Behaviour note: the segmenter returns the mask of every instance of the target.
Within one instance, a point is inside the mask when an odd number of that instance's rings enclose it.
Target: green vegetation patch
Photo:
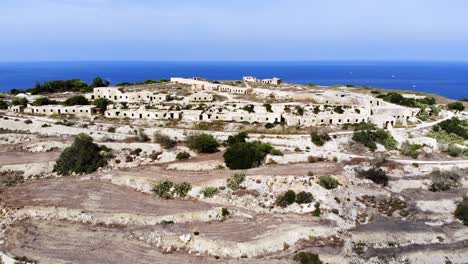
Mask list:
[[[218,151],[219,144],[216,140],[212,135],[204,134],[200,134],[196,135],[192,135],[187,137],[186,140],[186,145],[191,149],[196,151],[200,153],[213,153]]]
[[[105,166],[110,158],[110,149],[103,146],[99,146],[93,142],[93,139],[89,136],[85,134],[80,134],[75,137],[73,144],[62,152],[54,167],[54,171],[62,175],[67,175],[71,173],[91,173],[95,171],[100,167]]]
[[[352,139],[354,141],[362,144],[368,148],[372,151],[375,151],[377,148],[377,143],[381,144],[388,150],[393,150],[397,149],[397,142],[389,132],[382,129],[378,129],[373,125],[369,125],[365,126],[360,124],[354,132]]]

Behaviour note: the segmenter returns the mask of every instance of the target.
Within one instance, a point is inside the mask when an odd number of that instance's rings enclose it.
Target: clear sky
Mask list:
[[[100,60],[328,60],[447,60],[468,61],[468,0],[151,0],[0,0],[0,61]]]

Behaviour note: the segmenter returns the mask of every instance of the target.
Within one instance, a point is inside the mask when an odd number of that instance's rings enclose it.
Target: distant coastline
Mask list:
[[[319,85],[353,85],[389,89],[408,90],[436,94],[453,99],[468,98],[468,63],[460,62],[439,62],[353,61],[278,62],[184,62],[180,61],[166,62],[125,61],[105,62],[16,62],[10,63],[0,62],[0,91],[4,92],[16,88],[23,89],[33,87],[36,81],[57,80],[75,78],[90,82],[96,75],[110,80],[113,85],[120,82],[133,82],[151,79],[168,78],[174,76],[186,77],[191,76],[199,76],[211,79],[238,79],[245,75],[253,75],[261,77],[278,76],[288,82],[301,84],[312,83]]]

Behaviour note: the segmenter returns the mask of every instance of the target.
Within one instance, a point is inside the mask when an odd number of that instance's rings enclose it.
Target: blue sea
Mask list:
[[[360,85],[380,88],[412,90],[439,94],[454,99],[468,98],[468,62],[345,62],[336,61],[330,62],[189,62],[127,62],[30,62],[0,63],[0,91],[7,91],[13,88],[23,89],[32,87],[36,81],[58,80],[76,78],[89,82],[96,76],[102,77],[114,84],[121,82],[130,82],[173,77],[190,77],[197,76],[212,79],[240,79],[247,74],[262,78],[279,77],[288,82],[305,84],[312,83],[319,85]]]

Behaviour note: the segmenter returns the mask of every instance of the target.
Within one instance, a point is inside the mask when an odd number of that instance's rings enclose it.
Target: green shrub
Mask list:
[[[326,133],[320,133],[320,135],[317,131],[313,131],[312,133],[311,131],[311,140],[314,144],[318,146],[322,146],[327,142],[331,140],[330,136]]]
[[[168,199],[172,198],[172,194],[171,189],[173,188],[174,184],[174,183],[168,180],[163,180],[153,186],[152,192],[159,197],[164,199]]]
[[[337,180],[332,177],[328,175],[324,176],[321,176],[319,180],[319,185],[328,190],[334,189],[338,187],[339,183]]]
[[[217,194],[219,192],[218,188],[214,187],[211,187],[207,186],[209,187],[205,187],[201,190],[201,194],[202,193],[204,197],[210,198]]]
[[[463,120],[463,121],[455,117],[454,118],[440,122],[440,123],[433,127],[433,131],[438,132],[441,130],[445,131],[449,134],[454,134],[466,140],[468,139],[468,122],[467,120]]]
[[[354,141],[362,144],[368,148],[372,151],[375,151],[377,147],[376,142],[382,145],[388,150],[392,150],[396,149],[397,142],[391,135],[390,133],[382,129],[377,129],[373,130],[369,129],[359,130],[355,130],[352,139]]]
[[[154,134],[154,141],[159,144],[165,149],[170,149],[174,148],[177,144],[177,141],[171,139],[169,136],[157,132],[155,133]]]
[[[31,104],[34,106],[41,106],[46,105],[55,104],[58,102],[48,99],[50,98],[44,97],[42,97],[37,99]]]
[[[188,152],[184,151],[177,153],[176,158],[178,160],[186,160],[190,158],[191,156]]]
[[[179,184],[174,184],[174,194],[175,194],[179,197],[183,198],[187,196],[188,193],[192,188],[191,184],[186,182],[183,182]]]
[[[312,211],[312,215],[316,217],[320,217],[321,213],[320,205],[322,205],[318,202],[317,201],[314,205],[314,209],[315,208],[313,212]]]
[[[310,203],[314,200],[313,196],[310,192],[300,191],[296,196],[296,202],[299,204],[305,204]]]
[[[308,156],[308,161],[309,163],[313,163],[318,162],[326,160],[325,159],[321,157],[312,156]]]
[[[263,106],[265,107],[267,112],[273,112],[272,109],[272,105],[268,103],[265,103]]]
[[[321,264],[324,262],[322,262],[317,254],[310,253],[308,252],[298,252],[293,258],[294,261],[301,264]]]
[[[415,144],[411,144],[407,141],[403,143],[400,149],[401,154],[407,156],[409,156],[414,159],[417,159],[420,153],[419,149],[423,147],[423,145]]]
[[[454,103],[449,103],[447,106],[449,110],[458,111],[464,111],[465,109],[465,107],[463,103],[461,102],[452,102]]]
[[[379,168],[374,167],[368,170],[360,170],[357,172],[359,177],[365,178],[370,180],[377,184],[384,185],[382,186],[387,186],[388,184],[388,178],[387,174],[383,170]]]
[[[284,208],[292,204],[296,201],[296,195],[294,191],[293,190],[289,190],[285,192],[278,196],[275,202],[276,205]]]
[[[245,132],[240,132],[240,133],[233,135],[229,136],[225,143],[230,146],[236,143],[243,143],[247,141],[245,140],[249,138],[247,133]]]
[[[3,109],[8,109],[8,103],[5,101],[1,99],[0,100],[0,109],[5,110]]]
[[[94,143],[92,138],[85,134],[80,134],[75,137],[73,144],[69,147],[65,148],[56,162],[54,167],[54,171],[62,175],[67,175],[71,173],[90,173],[96,171],[98,168],[106,165],[110,156],[110,150],[105,147],[101,147]]]
[[[243,110],[244,110],[250,113],[256,112],[254,110],[254,105],[250,104],[245,106],[244,105]]]
[[[234,191],[241,189],[241,185],[245,180],[246,177],[244,173],[235,173],[228,179],[227,180],[227,187]]]
[[[339,114],[343,114],[344,112],[343,108],[340,106],[338,106],[334,108],[334,112]]]
[[[272,123],[267,123],[263,126],[267,129],[271,129],[275,127],[276,126]]]
[[[11,104],[16,106],[17,105],[21,105],[26,107],[29,102],[26,98],[16,98],[12,100]]]
[[[89,101],[83,96],[79,95],[80,96],[76,96],[66,99],[63,104],[66,106],[83,105],[89,105]]]
[[[271,145],[266,143],[262,143],[258,141],[253,142],[246,142],[236,143],[228,147],[226,151],[223,156],[227,167],[231,169],[247,169],[259,166],[263,161],[267,154],[271,153],[274,149]]]
[[[192,135],[187,137],[186,142],[187,146],[191,149],[196,151],[200,153],[213,153],[217,151],[218,151],[219,144],[218,143],[212,135],[204,134],[199,134],[197,135]]]
[[[454,213],[454,216],[458,219],[462,221],[465,226],[468,226],[468,197],[464,197],[462,201],[458,204]]]
[[[178,195],[177,196],[182,198],[186,197],[188,193],[192,188],[191,184],[186,182],[183,182],[179,184],[175,183],[172,182],[166,179],[159,182],[153,186],[152,191],[154,194],[161,198],[166,199],[170,199],[174,197],[174,195]]]

